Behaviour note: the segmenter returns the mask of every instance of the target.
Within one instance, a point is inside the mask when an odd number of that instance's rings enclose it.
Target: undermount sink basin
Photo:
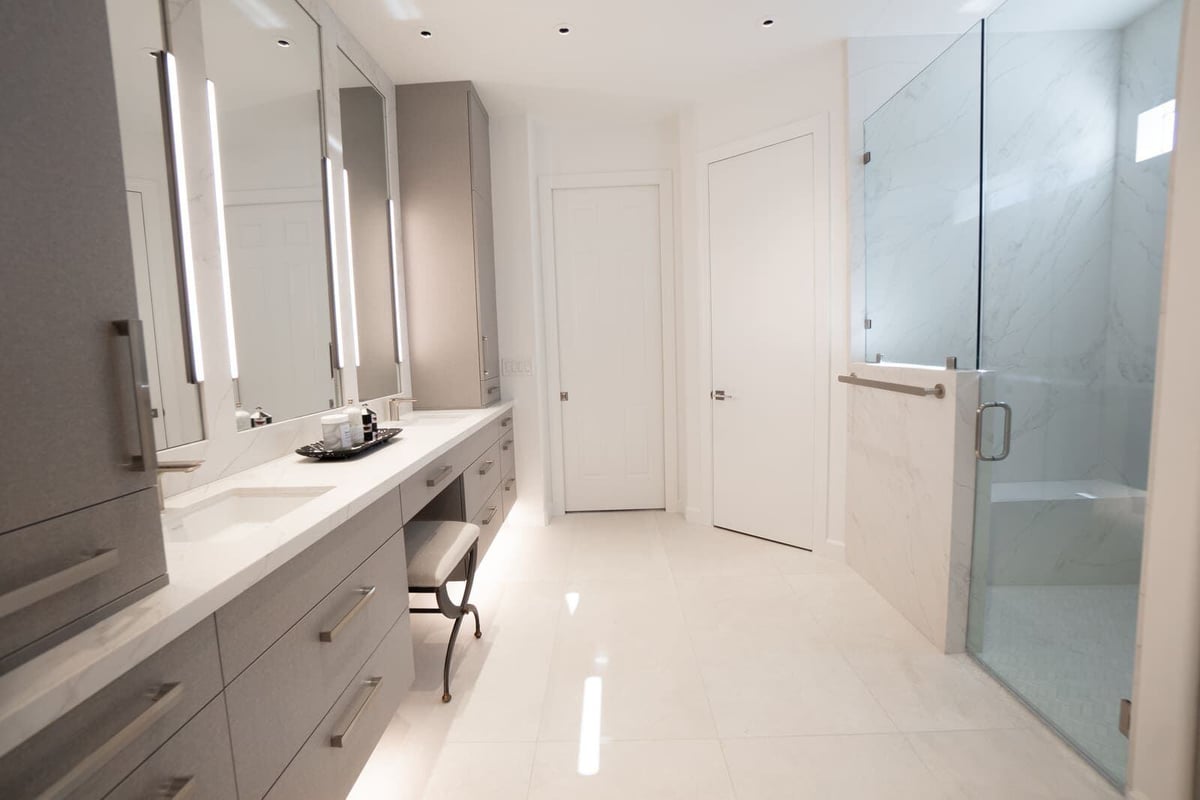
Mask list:
[[[166,541],[171,543],[228,542],[241,539],[270,524],[325,493],[333,487],[233,488],[182,508],[168,508],[162,513],[163,530]]]

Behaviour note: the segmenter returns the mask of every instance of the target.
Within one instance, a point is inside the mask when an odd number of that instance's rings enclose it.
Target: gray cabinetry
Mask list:
[[[488,115],[470,82],[397,85],[398,166],[413,384],[418,408],[475,408],[499,402],[500,365],[493,240]]]
[[[403,536],[395,535],[226,688],[239,794],[242,800],[264,796],[323,717],[407,607],[406,563]]]
[[[0,798],[15,800],[44,796],[80,800],[103,797],[221,691],[222,683],[213,618],[206,619],[0,759]]]
[[[166,576],[156,503],[127,499],[155,485],[155,445],[144,407],[139,415],[134,382],[135,367],[144,366],[137,321],[120,329],[115,323],[138,316],[112,58],[104,0],[11,0],[0,4],[0,94],[5,108],[0,118],[1,227],[5,261],[0,280],[0,410],[7,420],[0,470],[0,547],[9,550],[0,560],[0,672],[28,658],[74,630],[70,625],[103,608],[107,614]],[[116,516],[122,525],[119,559],[109,556],[98,562],[91,536]],[[52,526],[36,524],[59,517]]]

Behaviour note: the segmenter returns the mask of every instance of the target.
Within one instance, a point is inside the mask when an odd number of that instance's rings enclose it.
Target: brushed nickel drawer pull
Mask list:
[[[502,450],[506,452],[510,450],[514,443],[514,439],[510,439],[502,444]]]
[[[505,483],[505,491],[512,491],[515,484],[515,478],[509,478]]]
[[[190,800],[195,794],[197,786],[196,780],[194,776],[190,776],[186,778],[181,778],[173,780],[165,786],[162,793],[162,797],[166,800]]]
[[[341,632],[362,610],[369,602],[377,591],[375,586],[363,587],[358,590],[361,596],[352,608],[330,629],[321,631],[319,635],[319,641],[331,644]]]
[[[491,395],[492,394],[498,393],[501,391],[501,387],[497,386],[493,386],[487,388],[487,394]]]
[[[481,526],[485,527],[491,524],[495,517],[498,511],[498,507],[488,507],[489,515],[486,519],[481,522]]]
[[[484,464],[479,470],[479,475],[483,476],[484,475],[488,474],[495,464],[495,460],[488,460],[484,462]]]
[[[157,692],[151,705],[123,728],[87,756],[51,786],[38,795],[38,800],[64,800],[93,777],[127,747],[142,736],[174,707],[182,697],[184,688],[182,683],[163,684]]]
[[[451,465],[442,466],[434,477],[426,480],[426,487],[431,488],[436,486],[452,473],[453,469]]]
[[[501,427],[504,428],[510,427],[513,421],[513,416],[505,417],[501,422]]]
[[[117,547],[97,551],[84,561],[71,566],[4,594],[0,596],[0,618],[5,617],[43,600],[61,593],[89,579],[97,576],[116,567],[120,561]]]
[[[330,745],[335,748],[344,748],[348,743],[349,738],[356,724],[372,699],[376,694],[382,682],[383,677],[374,677],[364,681],[363,685],[369,688],[355,708],[344,730],[340,733],[331,736]]]

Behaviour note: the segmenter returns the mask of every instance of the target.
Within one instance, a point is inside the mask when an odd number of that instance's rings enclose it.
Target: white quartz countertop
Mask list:
[[[415,412],[401,420],[381,423],[381,427],[404,427],[402,435],[357,460],[318,462],[293,453],[167,499],[167,509],[180,508],[231,489],[274,487],[333,487],[295,510],[240,540],[219,542],[165,543],[170,584],[0,677],[0,756],[9,751],[221,607],[476,432],[511,410],[511,402],[479,410]]]

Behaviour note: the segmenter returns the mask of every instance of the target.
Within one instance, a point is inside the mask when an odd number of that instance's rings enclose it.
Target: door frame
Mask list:
[[[552,513],[555,517],[565,514],[565,473],[563,449],[563,418],[558,394],[560,390],[560,359],[553,192],[562,189],[592,189],[655,186],[659,195],[660,284],[663,363],[663,427],[665,504],[667,512],[678,512],[680,508],[678,468],[678,428],[679,418],[677,401],[676,304],[673,182],[670,170],[542,176],[539,181],[542,284],[547,349],[546,358],[547,371],[546,396],[549,412],[550,471]],[[620,401],[614,392],[614,404]]]
[[[813,136],[814,280],[814,308],[813,329],[815,349],[814,406],[817,410],[813,454],[814,477],[812,519],[814,552],[841,558],[829,541],[830,448],[832,397],[833,322],[839,317],[834,313],[831,168],[830,125],[828,114],[821,114],[701,152],[697,161],[698,273],[700,356],[697,386],[705,391],[699,407],[699,507],[691,521],[713,526],[715,500],[714,469],[713,402],[708,395],[713,387],[713,356],[709,198],[709,169],[712,164],[806,136]]]

